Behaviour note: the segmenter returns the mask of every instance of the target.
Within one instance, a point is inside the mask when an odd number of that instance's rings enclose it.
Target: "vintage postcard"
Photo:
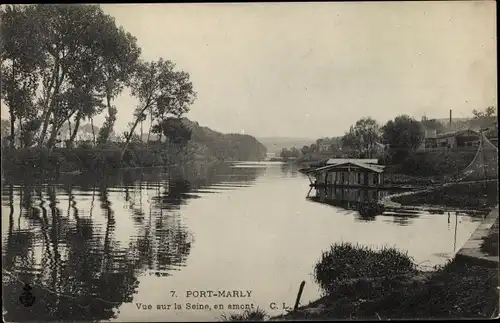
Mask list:
[[[1,66],[2,308],[4,322],[48,321],[139,322],[449,319],[499,317],[498,192],[498,158],[496,18],[495,1],[400,2],[121,4],[58,4],[2,5],[0,10]]]

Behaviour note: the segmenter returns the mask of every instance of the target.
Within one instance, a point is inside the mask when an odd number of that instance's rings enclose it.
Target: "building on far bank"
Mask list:
[[[424,139],[422,143],[421,148],[437,148],[437,131],[433,129],[425,129],[424,134]]]
[[[436,141],[438,147],[455,148],[478,147],[480,139],[480,135],[477,131],[470,129],[466,129],[468,130],[463,130],[450,132],[441,134],[437,134]]]

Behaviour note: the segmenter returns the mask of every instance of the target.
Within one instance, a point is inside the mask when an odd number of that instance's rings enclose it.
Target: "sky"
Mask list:
[[[258,137],[269,136],[315,138],[341,135],[360,118],[370,116],[382,124],[400,114],[407,114],[418,119],[425,115],[429,118],[447,118],[452,108],[454,117],[468,117],[473,109],[483,109],[490,105],[496,106],[496,18],[494,1],[444,2],[367,2],[244,4],[102,4],[103,11],[116,18],[116,23],[135,36],[142,51],[142,58],[148,61],[163,58],[173,61],[179,69],[189,72],[197,97],[187,117],[220,132],[247,133]],[[115,101],[118,110],[117,131],[124,131],[138,102],[127,89]],[[94,123],[101,124],[105,117],[103,113]]]

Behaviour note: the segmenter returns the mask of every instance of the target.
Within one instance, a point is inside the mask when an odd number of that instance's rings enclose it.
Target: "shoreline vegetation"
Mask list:
[[[330,249],[324,252],[314,268],[314,277],[324,294],[319,299],[286,314],[271,317],[261,310],[255,313],[232,314],[228,319],[232,321],[265,321],[358,319],[377,320],[400,319],[433,319],[492,318],[498,316],[498,268],[486,268],[452,260],[442,266],[437,266],[430,270],[423,268],[405,253],[393,248],[383,248],[376,250],[363,246],[346,243],[332,245]]]
[[[202,163],[211,166],[226,161],[257,161],[265,158],[266,148],[252,136],[237,134],[223,134],[202,126],[183,117],[182,123],[190,133],[190,137],[183,145],[168,140],[143,142],[138,140],[130,143],[122,156],[123,142],[114,142],[96,147],[84,143],[78,147],[70,148],[64,148],[56,147],[50,150],[45,147],[16,148],[2,147],[2,170],[5,175],[12,175],[19,173],[77,174],[87,172],[103,172],[112,170],[154,167],[173,167],[188,163]]]

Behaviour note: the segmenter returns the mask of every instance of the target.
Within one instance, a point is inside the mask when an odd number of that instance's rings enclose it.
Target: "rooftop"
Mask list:
[[[376,159],[349,159],[337,158],[333,158],[331,159],[327,159],[329,160],[325,163],[328,165],[334,165],[344,163],[354,162],[358,162],[366,164],[378,164],[378,160]]]
[[[314,172],[312,173],[331,170],[354,166],[355,167],[363,168],[363,169],[378,173],[382,173],[384,170],[385,166],[381,165],[365,163],[354,159],[352,159],[347,162],[329,165],[310,170],[307,172]]]

